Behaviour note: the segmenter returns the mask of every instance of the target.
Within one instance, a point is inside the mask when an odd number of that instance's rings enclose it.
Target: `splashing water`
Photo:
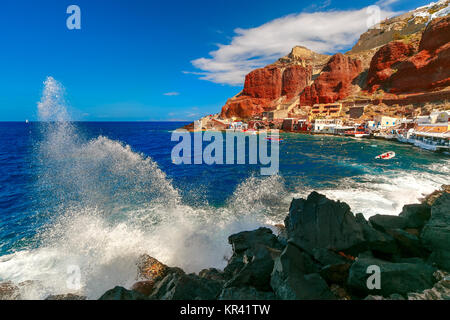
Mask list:
[[[102,136],[85,142],[70,120],[64,101],[64,88],[50,76],[45,82],[42,99],[38,106],[42,129],[42,140],[39,147],[39,158],[41,165],[39,199],[45,202],[51,222],[40,231],[37,237],[40,244],[38,248],[17,252],[0,258],[0,278],[10,280],[16,283],[32,280],[21,286],[22,297],[41,300],[50,294],[61,294],[75,291],[66,284],[69,278],[68,267],[77,266],[81,272],[81,287],[76,292],[94,300],[107,290],[117,285],[129,287],[136,281],[136,261],[141,254],[147,253],[168,264],[181,267],[188,272],[200,270],[204,267],[224,267],[226,263],[224,256],[231,254],[226,238],[232,233],[255,228],[269,222],[265,199],[276,190],[283,193],[283,186],[279,178],[273,177],[258,183],[254,177],[240,185],[235,195],[224,208],[202,207],[196,208],[182,204],[179,193],[153,160],[132,151],[130,147]]]
[[[188,273],[211,267],[223,268],[226,264],[225,257],[230,255],[231,249],[227,242],[228,236],[237,232],[273,225],[283,221],[293,197],[303,197],[313,190],[324,193],[330,198],[347,202],[355,212],[361,212],[367,217],[376,214],[398,214],[404,204],[418,202],[419,198],[449,182],[450,162],[446,160],[416,170],[383,169],[378,173],[370,163],[371,156],[363,161],[352,157],[354,153],[344,154],[351,144],[357,144],[359,151],[365,142],[326,139],[315,144],[314,137],[302,136],[286,140],[287,163],[293,163],[291,175],[297,179],[292,184],[296,187],[288,189],[290,175],[266,177],[251,176],[240,183],[222,207],[214,207],[207,204],[186,204],[172,182],[151,158],[133,151],[130,146],[103,136],[97,136],[93,139],[85,139],[82,132],[71,122],[64,97],[65,90],[59,82],[50,77],[46,79],[41,101],[38,105],[42,138],[37,148],[39,182],[34,196],[42,205],[43,214],[48,217],[48,223],[38,231],[35,247],[0,257],[0,281],[9,280],[19,284],[23,298],[42,299],[51,294],[78,293],[94,300],[117,284],[129,288],[137,279],[136,261],[140,255],[146,253],[169,265],[182,267]],[[81,273],[81,287],[76,291],[68,285],[70,266],[79,266]],[[318,176],[318,180],[327,180],[328,186],[312,187],[308,182],[309,176]],[[333,179],[337,170],[359,173],[350,177]],[[302,166],[310,164],[311,172],[306,173]],[[340,143],[337,149],[345,151],[336,156],[336,142]],[[300,139],[290,146],[290,140]],[[383,148],[383,141],[378,146]]]

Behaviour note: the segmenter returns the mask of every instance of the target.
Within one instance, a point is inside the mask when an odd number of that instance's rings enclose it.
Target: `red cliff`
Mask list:
[[[264,111],[273,109],[273,102],[278,99],[284,96],[288,100],[298,95],[310,82],[312,75],[311,68],[298,65],[282,66],[270,66],[255,70],[250,73],[246,76],[243,92],[238,96],[229,100],[222,110],[221,116],[227,118],[233,117],[244,118],[248,118],[256,114],[262,113]]]
[[[329,61],[319,76],[310,87],[305,88],[300,97],[300,101],[301,105],[312,105],[318,103],[332,103],[341,99],[344,99],[352,93],[352,83],[360,74],[362,70],[362,66],[361,61],[343,55],[340,53],[333,56]]]
[[[419,48],[420,52],[403,62],[398,67],[398,71],[390,77],[391,93],[401,93],[420,92],[432,90],[445,87],[450,85],[450,17],[442,17],[444,18],[435,19],[430,23],[424,32]]]
[[[406,44],[400,41],[394,41],[385,45],[376,53],[372,59],[368,73],[367,82],[367,87],[369,92],[374,92],[382,87],[383,83],[394,74],[396,65],[412,56],[415,49],[411,44]]]

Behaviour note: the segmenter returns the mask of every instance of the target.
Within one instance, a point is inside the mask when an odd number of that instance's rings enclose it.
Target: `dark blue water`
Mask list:
[[[95,234],[108,230],[104,237],[117,232],[117,220],[126,223],[133,211],[133,226],[146,234],[150,230],[152,240],[159,229],[140,229],[139,224],[157,224],[165,218],[160,204],[147,208],[146,203],[163,197],[154,195],[152,189],[167,183],[179,194],[183,208],[177,211],[176,219],[191,211],[212,226],[217,219],[234,227],[229,230],[239,230],[237,223],[259,224],[280,222],[287,212],[289,201],[295,196],[303,196],[313,190],[321,191],[330,197],[348,202],[355,213],[362,212],[367,216],[377,213],[397,214],[404,204],[417,201],[421,197],[449,181],[449,161],[447,157],[397,143],[375,140],[358,140],[342,137],[314,136],[295,134],[281,134],[284,140],[280,145],[280,169],[277,177],[264,177],[260,175],[260,165],[174,165],[171,159],[172,148],[178,143],[170,140],[172,131],[186,124],[178,122],[92,122],[86,123],[73,123],[70,140],[80,152],[69,151],[64,157],[64,144],[58,145],[58,139],[53,142],[41,123],[0,123],[0,256],[4,256],[14,266],[14,260],[34,261],[35,257],[53,256],[45,250],[53,248],[52,241],[63,247],[62,243],[81,242],[73,239],[75,232],[55,235],[54,226],[56,220],[72,208],[114,212],[114,219],[107,218],[107,227],[99,227],[104,221],[95,225]],[[155,162],[164,176],[155,182],[151,168],[141,163],[147,158]],[[375,155],[394,150],[398,156],[390,161],[374,160]],[[52,146],[63,154],[56,160],[41,150],[45,141],[48,153]],[[0,260],[0,280],[10,278],[11,265],[3,266]],[[102,144],[85,147],[100,136],[107,137],[106,147]],[[78,216],[70,222],[64,222],[64,228],[69,229],[82,218]],[[238,215],[258,207],[258,213],[244,217]],[[25,280],[38,275],[22,273],[17,279]],[[147,217],[162,210],[161,216],[148,222]],[[77,257],[88,255],[84,245]],[[57,138],[61,131],[50,132],[52,139]],[[224,229],[220,242],[228,230],[224,223],[219,227]],[[131,240],[115,238],[120,244]],[[89,222],[97,219],[89,213]],[[160,250],[153,244],[149,250]],[[30,255],[26,259],[21,255],[25,252]],[[171,230],[169,222],[164,232]],[[186,233],[191,234],[195,227]],[[134,212],[139,212],[137,219]]]

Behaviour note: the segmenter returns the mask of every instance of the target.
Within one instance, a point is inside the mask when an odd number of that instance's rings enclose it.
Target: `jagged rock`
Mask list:
[[[171,273],[162,280],[157,283],[150,297],[151,299],[164,300],[216,300],[222,289],[222,281],[216,281],[200,277],[194,274],[188,274]]]
[[[306,300],[329,299],[335,299],[335,297],[328,287],[324,279],[318,273],[314,273],[317,269],[317,267],[307,253],[303,252],[292,244],[288,244],[281,256],[276,259],[271,278],[271,286],[278,298],[284,300]]]
[[[276,298],[274,292],[269,292],[259,291],[253,287],[243,287],[241,288],[232,287],[228,288],[224,288],[219,297],[218,300],[275,300]]]
[[[398,216],[388,215],[381,215],[377,214],[369,218],[369,221],[372,226],[376,229],[382,232],[385,232],[390,229],[402,229],[406,227],[407,226],[407,222],[406,218]]]
[[[412,229],[421,229],[431,217],[431,207],[425,203],[417,204],[405,205],[402,211],[399,216],[406,219],[406,224],[405,228]]]
[[[320,263],[320,264],[325,266],[328,265],[335,265],[349,263],[347,262],[351,262],[354,260],[349,259],[344,256],[324,248],[317,248],[313,250],[313,255],[314,259]]]
[[[435,19],[429,24],[423,34],[418,53],[400,64],[397,72],[393,74],[389,81],[391,86],[390,93],[396,93],[419,92],[433,90],[439,88],[444,88],[450,85],[450,51],[450,41],[449,37],[450,31],[450,16]],[[420,77],[420,81],[416,80]]]
[[[358,77],[362,70],[362,65],[360,60],[350,58],[339,53],[332,57],[312,85],[306,88],[300,96],[301,105],[312,105],[318,103],[332,103],[345,98],[352,93],[352,82]]]
[[[229,281],[225,285],[225,287],[230,287],[253,286],[260,290],[266,291],[270,289],[270,278],[274,263],[271,253],[265,246],[257,245],[251,249],[247,249],[243,257],[244,265],[240,271]]]
[[[351,296],[349,294],[346,290],[346,289],[336,284],[332,284],[330,287],[330,289],[331,291],[338,300],[351,300]]]
[[[413,45],[398,41],[393,41],[380,48],[374,56],[373,56],[368,73],[367,80],[367,85],[369,89],[369,92],[374,92],[379,89],[383,83],[393,75],[395,66],[402,61],[404,61],[414,53],[414,49]]]
[[[437,271],[434,275],[438,281],[433,288],[425,290],[420,293],[412,293],[408,294],[408,300],[450,300],[450,274],[442,271]]]
[[[82,296],[74,294],[68,293],[70,294],[52,295],[48,296],[45,300],[85,300],[88,299],[84,296]]]
[[[122,287],[118,286],[116,286],[116,287],[108,291],[102,295],[99,299],[100,300],[147,300],[148,298],[144,295],[138,292],[130,290],[128,290]]]
[[[146,296],[149,296],[151,293],[155,285],[155,281],[149,280],[145,281],[140,281],[135,283],[131,288],[132,291],[135,291],[140,293]]]
[[[4,283],[0,283],[0,300],[19,300],[20,298],[20,291],[18,286],[11,282],[2,282]]]
[[[340,264],[328,265],[322,268],[320,272],[320,276],[329,284],[333,284],[344,285],[346,283],[351,265],[350,263],[343,263],[345,264]]]
[[[432,206],[437,199],[445,193],[450,193],[450,185],[444,185],[440,188],[442,189],[437,190],[430,194],[426,196],[423,202],[429,205],[430,206]]]
[[[356,221],[360,223],[363,229],[363,234],[366,242],[367,248],[371,250],[375,253],[381,254],[382,256],[397,254],[398,248],[393,237],[389,235],[379,231],[375,229],[371,226],[369,224],[362,214],[356,214]]]
[[[435,201],[431,209],[431,217],[430,219],[423,229],[421,237],[424,246],[432,252],[429,259],[432,262],[436,263],[436,265],[445,270],[450,271],[450,193],[444,193]]]
[[[424,257],[427,255],[427,251],[421,244],[420,239],[416,236],[409,233],[401,229],[392,229],[387,232],[395,239],[395,240],[402,256],[407,257]]]
[[[289,238],[292,242],[312,255],[314,254],[314,249],[321,248],[330,249],[337,252],[342,251],[352,254],[352,253],[361,251],[365,245],[362,225],[357,222],[348,205],[339,201],[333,201],[328,199],[323,195],[314,192],[309,195],[307,199],[294,199],[291,204],[288,217],[286,218],[285,223],[288,232]]]
[[[157,281],[163,278],[170,272],[170,268],[156,259],[146,254],[140,256],[137,263],[138,270],[138,274],[137,279],[144,279],[148,280]]]
[[[411,292],[418,292],[432,287],[435,281],[433,275],[436,269],[422,262],[412,263],[394,263],[372,258],[360,258],[351,266],[347,286],[357,295],[362,296],[366,296],[370,294],[375,295],[381,295],[386,297],[395,293],[405,295]],[[380,267],[381,273],[381,290],[375,289],[369,290],[367,284],[367,280],[372,274],[367,273],[368,267],[374,265]]]
[[[199,272],[199,276],[203,278],[212,280],[221,281],[225,281],[226,279],[225,274],[219,270],[215,268],[208,268],[210,269],[205,269]]]
[[[269,228],[261,228],[254,231],[238,233],[229,237],[229,242],[233,248],[233,254],[228,265],[225,269],[225,274],[231,279],[224,285],[227,287],[253,286],[264,291],[270,289],[270,276],[273,269],[273,259],[280,254],[283,246]]]

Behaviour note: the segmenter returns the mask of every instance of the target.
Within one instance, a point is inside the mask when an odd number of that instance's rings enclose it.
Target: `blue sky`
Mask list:
[[[36,120],[36,105],[40,98],[44,80],[50,75],[64,85],[73,119],[91,121],[127,120],[132,121],[188,120],[219,111],[226,101],[241,90],[243,77],[249,70],[266,64],[285,54],[295,45],[305,45],[323,53],[346,52],[356,40],[362,27],[366,7],[377,3],[368,0],[352,1],[327,0],[317,1],[285,0],[194,0],[190,1],[100,0],[27,0],[3,0],[0,5],[0,39],[2,46],[0,53],[0,121]],[[422,0],[382,0],[378,2],[384,15],[410,10],[431,2]],[[81,8],[81,30],[68,30],[66,26],[67,7],[74,4]]]

